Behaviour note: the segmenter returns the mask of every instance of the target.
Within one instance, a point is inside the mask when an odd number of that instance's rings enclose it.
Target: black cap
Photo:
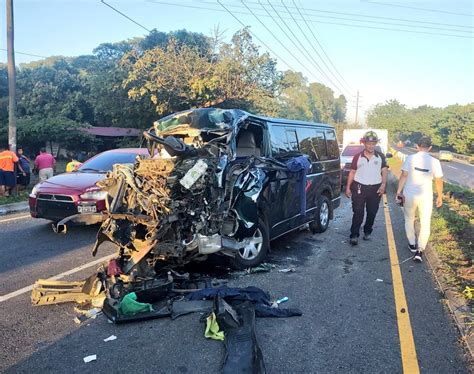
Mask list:
[[[418,140],[417,145],[422,148],[428,148],[432,146],[432,142],[430,137],[426,136],[423,136]]]

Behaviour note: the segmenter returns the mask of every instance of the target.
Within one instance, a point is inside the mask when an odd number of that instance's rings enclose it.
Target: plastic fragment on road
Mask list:
[[[151,304],[138,302],[137,300],[137,296],[135,292],[131,292],[124,297],[121,302],[119,309],[122,314],[127,315],[132,315],[143,312],[153,312],[153,307]]]
[[[90,355],[83,358],[84,363],[89,363],[89,362],[97,360],[97,355]]]
[[[296,270],[296,268],[292,267],[288,268],[280,269],[277,271],[281,273],[286,273],[295,272]]]
[[[468,286],[467,285],[463,291],[464,296],[465,294],[466,299],[471,300],[474,298],[474,288],[472,288]]]
[[[374,281],[379,282],[383,282],[383,279],[378,278]]]
[[[75,317],[73,321],[77,324],[80,324],[90,319],[95,319],[96,317],[102,313],[100,308],[94,308],[87,310],[83,310],[76,307],[74,309],[75,312],[80,314],[81,315]]]
[[[206,338],[220,341],[224,341],[225,337],[224,336],[224,332],[220,330],[219,326],[217,322],[215,313],[213,312],[207,317],[206,322],[206,326],[204,335],[205,337]]]
[[[103,339],[104,342],[107,342],[112,341],[117,339],[117,336],[113,335],[112,335],[107,338]]]
[[[279,299],[273,302],[271,306],[274,308],[278,308],[279,304],[284,303],[290,300],[289,299],[289,298],[285,296],[285,297]]]
[[[31,295],[31,300],[33,305],[47,305],[70,302],[75,302],[80,304],[89,303],[99,307],[105,298],[105,294],[102,289],[103,288],[102,283],[96,273],[83,281],[76,282],[62,281],[57,281],[45,279],[40,279],[35,282]]]

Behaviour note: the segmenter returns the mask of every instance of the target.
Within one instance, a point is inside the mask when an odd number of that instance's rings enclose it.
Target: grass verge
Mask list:
[[[23,191],[18,193],[18,196],[1,196],[0,199],[0,205],[4,205],[7,204],[20,202],[27,201],[28,199],[29,192],[27,191]]]
[[[434,208],[432,217],[430,243],[439,261],[439,265],[436,270],[436,274],[445,291],[449,290],[459,297],[464,299],[470,312],[464,316],[466,335],[474,335],[474,292],[463,292],[474,288],[474,191],[445,182],[443,190],[443,206],[439,209]],[[393,174],[398,178],[401,171],[402,160],[393,157],[389,162],[389,166]]]

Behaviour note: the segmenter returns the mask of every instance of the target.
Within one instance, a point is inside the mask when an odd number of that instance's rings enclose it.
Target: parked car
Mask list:
[[[112,165],[116,163],[133,163],[137,155],[148,155],[147,149],[132,148],[127,149],[116,149],[103,152],[89,159],[73,172],[61,174],[55,176],[34,186],[29,197],[30,215],[35,218],[43,218],[54,221],[58,221],[69,216],[80,213],[92,213],[99,212],[105,209],[105,199],[106,193],[100,190],[95,184],[106,177],[106,173],[112,169]]]
[[[306,225],[314,232],[325,232],[333,216],[333,212],[340,204],[340,163],[338,145],[334,128],[329,125],[257,116],[240,110],[225,110],[208,108],[191,110],[174,114],[155,122],[154,127],[144,133],[149,149],[168,155],[152,159],[138,158],[133,170],[116,165],[109,177],[98,183],[109,194],[107,199],[109,218],[102,224],[98,234],[101,239],[92,250],[96,253],[101,242],[106,238],[117,245],[124,273],[135,267],[145,274],[164,263],[169,266],[204,258],[211,253],[228,257],[235,268],[255,266],[264,261],[270,247],[270,241]],[[91,213],[91,223],[99,216]]]
[[[442,150],[440,151],[439,152],[439,160],[442,161],[446,161],[450,162],[454,160],[453,159],[454,157],[452,152],[446,150]]]

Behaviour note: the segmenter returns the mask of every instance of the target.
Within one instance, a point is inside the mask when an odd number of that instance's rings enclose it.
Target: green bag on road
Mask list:
[[[121,314],[126,315],[132,315],[143,312],[153,312],[153,307],[151,304],[138,302],[136,293],[133,292],[126,295],[122,300],[120,304],[119,310]]]

